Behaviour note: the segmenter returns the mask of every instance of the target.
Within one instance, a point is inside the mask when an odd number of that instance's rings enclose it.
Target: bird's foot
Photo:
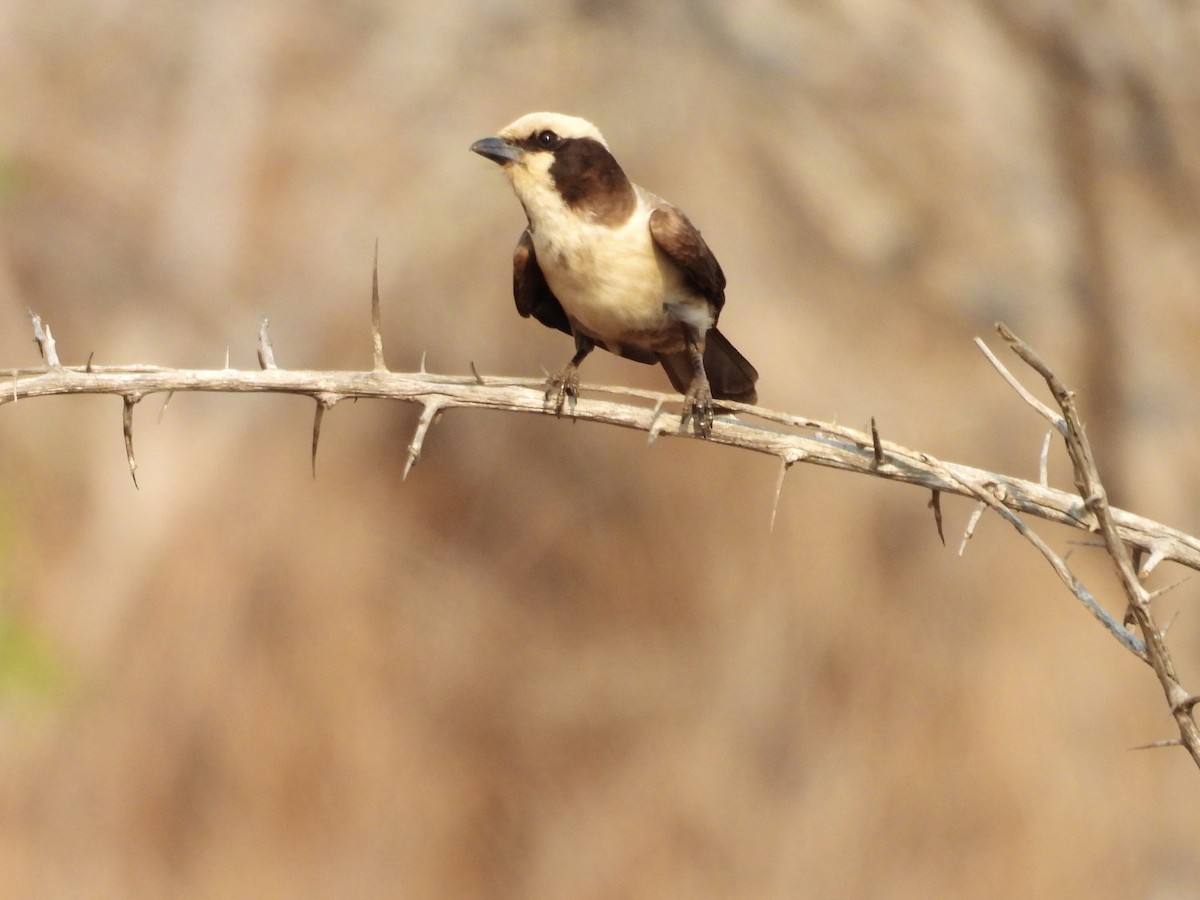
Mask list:
[[[681,420],[681,429],[686,432],[690,422],[694,433],[706,438],[710,435],[714,416],[713,400],[709,384],[706,379],[698,376],[693,382],[684,396]]]
[[[562,416],[564,405],[568,407],[570,414],[573,416],[579,389],[579,380],[577,368],[574,364],[569,364],[547,380],[544,398],[546,406],[553,406],[556,416]]]

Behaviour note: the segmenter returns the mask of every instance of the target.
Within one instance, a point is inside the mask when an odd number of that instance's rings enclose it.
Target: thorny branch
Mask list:
[[[1200,538],[1109,505],[1070,393],[1039,357],[1004,326],[997,326],[1002,338],[1047,382],[1062,414],[1037,400],[980,341],[976,342],[1009,385],[1063,436],[1075,470],[1075,493],[1046,485],[1048,442],[1041,448],[1038,483],[942,460],[882,439],[874,419],[867,433],[836,424],[724,400],[732,414],[716,416],[709,441],[777,457],[781,465],[775,492],[776,508],[786,475],[798,461],[921,486],[932,492],[931,506],[942,542],[941,494],[953,494],[974,499],[978,505],[967,526],[959,552],[963,551],[982,513],[991,508],[1033,544],[1076,598],[1127,649],[1155,669],[1179,729],[1180,738],[1147,746],[1184,745],[1200,766],[1200,736],[1192,713],[1198,699],[1182,688],[1150,604],[1154,597],[1139,582],[1164,559],[1200,571]],[[123,432],[130,471],[136,482],[132,421],[133,406],[148,394],[160,392],[286,393],[311,397],[316,403],[311,451],[313,470],[325,411],[343,399],[373,398],[419,403],[423,408],[407,453],[404,475],[418,462],[428,431],[447,409],[487,409],[548,415],[556,414],[545,402],[544,380],[481,376],[472,364],[470,376],[444,376],[425,372],[389,372],[383,360],[377,281],[372,284],[373,369],[365,372],[290,370],[276,368],[265,318],[259,332],[260,371],[180,369],[140,366],[62,366],[48,328],[31,312],[36,340],[47,364],[44,368],[7,370],[10,386],[0,392],[0,405],[38,396],[70,394],[114,394],[123,400]],[[1101,535],[1125,592],[1129,610],[1124,624],[1105,609],[1042,538],[1026,525],[1022,514]],[[661,434],[699,440],[678,427],[677,398],[650,391],[589,385],[573,410],[572,418],[644,431],[651,445]],[[1136,622],[1140,636],[1125,626]]]
[[[164,392],[281,393],[307,396],[326,409],[341,399],[382,399],[425,404],[436,402],[441,409],[484,409],[554,415],[545,405],[543,379],[421,373],[287,370],[190,370],[148,366],[92,366],[90,373],[78,365],[52,370],[0,370],[0,378],[8,377],[7,389],[0,390],[0,405],[37,396],[99,394],[135,397]],[[986,490],[1013,511],[1088,531],[1097,531],[1096,519],[1077,494],[981,469],[945,461],[885,440],[880,441],[884,462],[877,465],[872,435],[837,424],[722,400],[739,414],[717,416],[710,442],[775,456],[787,470],[799,461],[921,486],[930,490],[978,499],[979,490]],[[585,384],[585,396],[580,397],[574,416],[575,420],[615,425],[659,436],[686,437],[678,432],[678,414],[672,407],[673,398],[656,392]],[[1114,508],[1111,513],[1122,540],[1160,560],[1171,560],[1200,572],[1200,539],[1130,512]]]

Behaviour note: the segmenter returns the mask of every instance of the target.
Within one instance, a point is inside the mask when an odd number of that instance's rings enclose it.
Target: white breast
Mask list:
[[[664,321],[664,304],[679,288],[673,266],[661,259],[650,237],[647,212],[639,208],[626,224],[613,228],[573,217],[558,228],[539,228],[534,235],[535,249],[548,283],[568,313],[591,331],[601,336],[661,327]]]
[[[639,188],[636,211],[619,227],[600,224],[568,207],[555,190],[536,185],[526,185],[530,192],[522,196],[531,219],[532,237],[539,264],[549,285],[567,313],[595,336],[614,338],[625,333],[659,330],[667,324],[665,305],[694,303],[696,299],[685,285],[676,267],[654,246],[649,229],[650,206]]]

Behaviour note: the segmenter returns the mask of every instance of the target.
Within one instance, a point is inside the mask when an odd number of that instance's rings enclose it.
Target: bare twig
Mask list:
[[[1022,385],[993,353],[980,338],[975,338],[975,343],[1004,380],[1014,389],[1023,400],[1042,416],[1048,420],[1055,429],[1061,433],[1065,433],[1066,424],[1063,418],[1035,397]]]
[[[48,325],[43,325],[41,317],[28,309],[29,315],[31,319],[35,342],[38,346],[40,354],[49,368],[57,368],[61,365],[57,354],[55,341]]]
[[[1049,452],[1053,435],[1053,431],[1048,431],[1043,441],[1039,457],[1039,485],[1048,486],[1048,462]]]
[[[1042,376],[1062,411],[1066,444],[1073,466],[1076,487],[1086,506],[1094,517],[1127,599],[1129,614],[1136,623],[1144,641],[1144,651],[1140,656],[1152,666],[1159,680],[1180,733],[1180,740],[1200,767],[1200,731],[1193,715],[1194,698],[1180,684],[1163,632],[1156,623],[1151,606],[1151,596],[1141,582],[1135,569],[1129,547],[1118,526],[1116,517],[1107,500],[1107,493],[1099,475],[1089,442],[1075,404],[1074,395],[1033,349],[1002,324],[997,324],[997,331],[1023,361]]]

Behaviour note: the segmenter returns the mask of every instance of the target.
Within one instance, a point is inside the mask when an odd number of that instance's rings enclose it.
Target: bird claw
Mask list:
[[[709,385],[705,379],[696,379],[686,393],[684,397],[681,419],[681,429],[686,432],[690,421],[694,433],[706,438],[711,434],[714,416],[713,399]]]
[[[568,406],[570,413],[573,417],[579,389],[579,380],[576,366],[569,364],[547,380],[544,398],[545,406],[553,406],[556,416],[562,416],[564,404]]]

